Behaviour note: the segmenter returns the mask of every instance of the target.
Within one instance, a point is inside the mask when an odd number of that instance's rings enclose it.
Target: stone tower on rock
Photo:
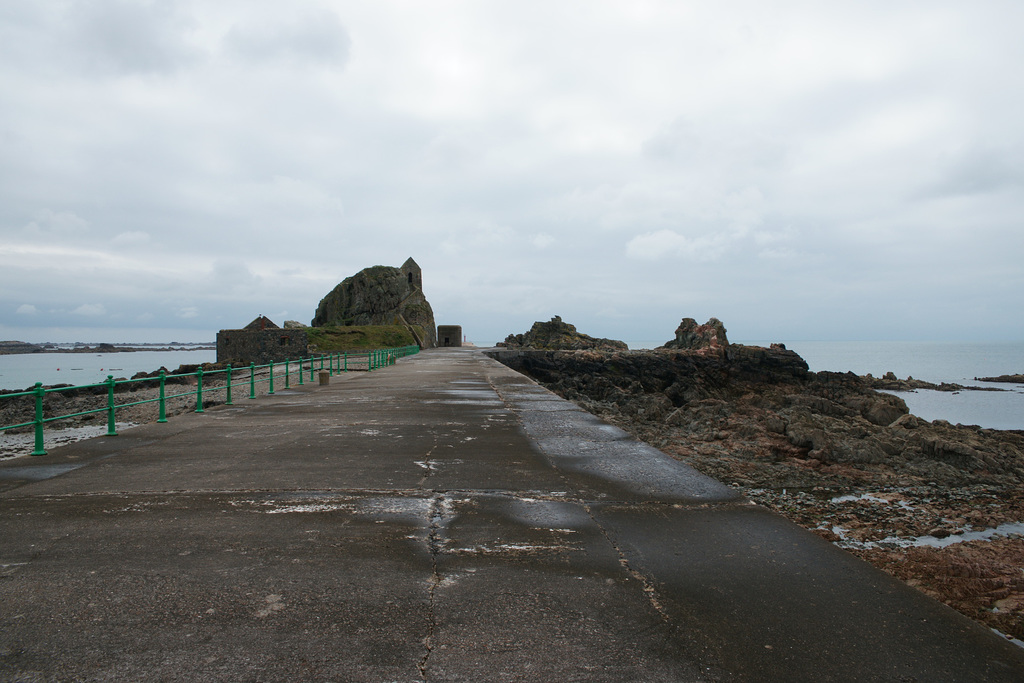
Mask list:
[[[311,325],[317,327],[336,325],[344,326],[359,325],[401,325],[409,330],[422,348],[436,347],[436,329],[432,308],[422,292],[422,270],[413,259],[409,258],[400,268],[388,266],[371,266],[344,280],[320,301]]]

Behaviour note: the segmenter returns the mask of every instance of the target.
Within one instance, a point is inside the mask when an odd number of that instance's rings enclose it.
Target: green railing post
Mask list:
[[[226,394],[226,398],[225,405],[233,405],[232,398],[232,367],[230,363],[226,366],[227,377]]]
[[[272,360],[269,363],[269,370],[270,374],[269,381],[269,389],[268,394],[273,395],[274,393],[274,364]]]
[[[203,370],[201,366],[197,370],[196,374],[197,380],[196,405],[195,413],[204,413],[202,399],[203,387],[202,381],[203,375]]]
[[[315,381],[315,358],[311,354],[310,361],[310,374],[309,379],[311,383]]]
[[[299,382],[300,386],[304,384],[303,365],[303,359],[300,357],[298,360],[299,364],[298,373]]]
[[[285,363],[285,387],[286,389],[290,387],[290,376],[289,363],[289,359],[286,358]]]
[[[113,375],[108,375],[107,379],[108,389],[108,406],[107,410],[108,414],[108,431],[107,436],[116,436],[115,415],[115,406],[114,391],[115,383]]]
[[[159,376],[160,383],[159,384],[159,413],[157,423],[167,423],[166,412],[166,405],[165,390],[166,376],[165,371],[161,368]]]
[[[250,366],[250,393],[249,398],[254,400],[256,396],[255,391],[255,380],[254,376],[255,374],[255,363],[251,361]]]
[[[329,354],[329,373],[332,378],[335,373],[334,369],[335,365],[335,354]]]
[[[35,448],[31,455],[35,456],[46,455],[47,451],[44,449],[43,426],[43,400],[45,391],[41,382],[37,382],[34,387],[35,397],[35,423],[34,427],[35,437]]]
[[[348,373],[348,360],[347,351],[343,352],[344,368],[344,372]]]

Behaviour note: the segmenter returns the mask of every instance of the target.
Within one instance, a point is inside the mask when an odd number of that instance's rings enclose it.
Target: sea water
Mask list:
[[[791,341],[782,343],[805,359],[811,371],[853,372],[858,375],[871,374],[878,378],[891,371],[900,379],[911,377],[933,383],[947,383],[1002,389],[1002,391],[979,391],[943,392],[927,390],[908,392],[891,392],[905,401],[911,413],[929,421],[941,419],[954,423],[998,429],[1024,429],[1024,385],[981,382],[974,378],[1024,373],[1024,342],[856,342]],[[741,343],[764,346],[769,343],[757,341]]]
[[[1024,385],[980,382],[973,378],[1017,374],[1024,374],[1024,342],[908,342],[876,341],[860,342],[838,341],[780,341],[798,354],[808,363],[810,371],[852,372],[859,375],[871,374],[878,378],[891,371],[900,379],[911,377],[937,384],[944,382],[1001,389],[995,392],[967,390],[955,393],[924,390],[909,392],[891,392],[904,400],[912,413],[928,421],[942,419],[953,423],[967,424],[996,429],[1024,429]],[[650,349],[663,345],[663,341],[628,341],[629,349]],[[773,342],[761,340],[745,340],[737,343],[754,346],[769,346]]]
[[[0,355],[0,389],[26,390],[39,381],[45,385],[62,384],[82,385],[103,382],[109,375],[118,378],[128,378],[139,372],[151,372],[163,367],[173,371],[183,364],[196,364],[216,361],[216,351],[212,349],[194,350],[117,352],[113,353],[45,353]]]

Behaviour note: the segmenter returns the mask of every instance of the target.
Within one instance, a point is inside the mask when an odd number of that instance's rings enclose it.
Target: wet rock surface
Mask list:
[[[496,351],[494,358],[536,379],[560,395],[699,470],[743,491],[746,495],[968,615],[1008,635],[1024,640],[1024,527],[1024,431],[994,430],[921,419],[909,413],[903,399],[873,390],[873,381],[849,373],[809,372],[802,358],[778,344],[768,348],[731,345],[721,348],[619,352],[597,351]],[[961,541],[986,530],[987,540]]]

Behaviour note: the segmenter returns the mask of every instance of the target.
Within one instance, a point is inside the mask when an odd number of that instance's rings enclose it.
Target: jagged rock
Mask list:
[[[662,348],[675,349],[723,349],[729,346],[726,334],[726,330],[722,322],[713,316],[708,322],[699,326],[694,318],[683,318],[675,333],[675,338],[665,344]]]
[[[578,332],[574,325],[563,322],[559,316],[555,316],[548,322],[535,322],[528,333],[508,335],[504,343],[505,348],[526,348],[548,350],[581,350],[592,349],[615,350],[627,350],[628,346],[624,342],[610,339],[592,337]]]
[[[423,293],[421,268],[410,258],[399,268],[384,266],[373,266],[345,279],[320,301],[311,324],[315,327],[335,325],[345,326],[358,325],[400,325],[408,328],[422,348],[436,347],[436,328],[432,308]]]
[[[283,329],[302,329],[308,327],[302,323],[298,321],[290,320],[286,320],[283,325]]]

